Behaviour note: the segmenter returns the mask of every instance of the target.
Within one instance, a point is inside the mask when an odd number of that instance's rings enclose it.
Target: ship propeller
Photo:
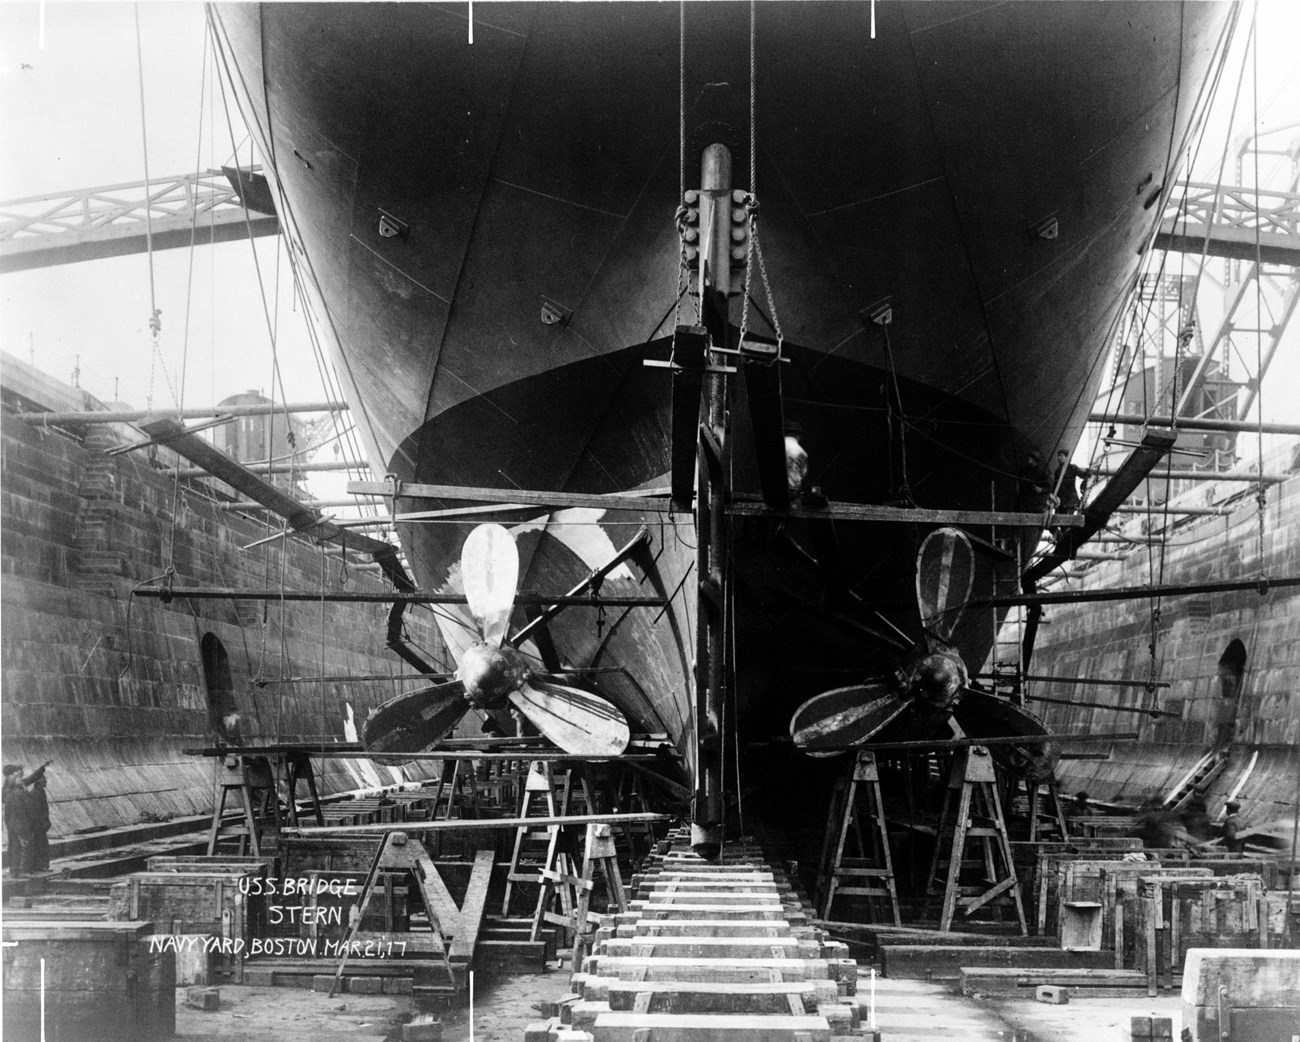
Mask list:
[[[367,751],[385,755],[426,751],[449,732],[471,708],[487,710],[502,708],[507,701],[560,748],[575,755],[596,758],[618,756],[627,746],[631,730],[616,706],[597,695],[546,679],[535,673],[522,653],[505,641],[513,609],[519,569],[518,553],[513,537],[500,525],[486,524],[473,529],[462,548],[461,573],[467,604],[480,638],[459,657],[456,680],[397,696],[371,711],[361,737]]]
[[[952,715],[967,735],[974,738],[1007,735],[1041,736],[1047,732],[1039,718],[1006,700],[970,687],[967,667],[951,641],[974,585],[975,557],[969,540],[962,530],[946,527],[931,531],[922,542],[916,557],[916,593],[922,636],[893,675],[823,692],[800,705],[790,721],[790,732],[796,746],[813,756],[831,756],[867,741],[896,719],[907,731],[929,737],[940,723]],[[999,747],[999,757],[1030,777],[1050,774],[1057,756],[1050,744]]]

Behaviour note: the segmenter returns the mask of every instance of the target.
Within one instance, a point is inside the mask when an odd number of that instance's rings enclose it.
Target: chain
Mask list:
[[[754,199],[752,208],[748,207],[750,222],[750,239],[752,252],[757,258],[773,327],[777,337],[778,357],[783,340],[783,334],[776,305],[764,260],[758,235],[757,216],[758,203]]]

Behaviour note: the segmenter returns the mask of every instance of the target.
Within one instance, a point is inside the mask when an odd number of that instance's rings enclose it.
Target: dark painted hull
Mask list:
[[[663,485],[669,469],[669,374],[640,363],[666,357],[673,325],[694,319],[693,297],[677,298],[679,177],[696,186],[700,149],[717,140],[733,148],[736,187],[755,187],[775,316],[755,272],[749,331],[784,338],[783,403],[811,456],[810,477],[831,499],[881,504],[905,489],[923,507],[1013,508],[1016,470],[1028,447],[1073,446],[1100,377],[1100,362],[1231,18],[1225,6],[1160,3],[879,4],[872,40],[869,4],[757,4],[756,185],[750,186],[749,5],[687,4],[685,20],[685,150],[680,150],[677,4],[490,4],[475,9],[472,46],[464,5],[232,5],[213,8],[213,22],[278,190],[278,203],[374,465],[410,482],[605,493]],[[814,537],[799,525],[740,524],[730,553],[737,623],[732,659],[739,720],[752,738],[784,733],[791,709],[808,696],[892,665],[892,656],[858,626],[878,609],[909,636],[918,635],[912,567],[923,526],[837,526],[842,559],[835,573],[859,601],[852,619],[827,617]],[[521,542],[524,588],[563,591],[609,556],[642,520],[652,527],[654,558],[605,583],[609,593],[656,588],[673,598],[665,610],[569,611],[552,627],[561,657],[569,664],[621,666],[597,682],[639,728],[668,731],[689,759],[693,747],[694,533],[686,519],[590,513],[541,516]],[[424,587],[451,586],[466,525],[405,526],[402,540]],[[966,620],[956,639],[969,664],[984,661],[995,628],[992,616]],[[734,488],[757,489],[738,426]],[[380,234],[380,210],[406,225],[404,237]],[[870,320],[882,299],[894,312],[887,328]],[[998,580],[1014,586],[1014,566],[1002,566]]]

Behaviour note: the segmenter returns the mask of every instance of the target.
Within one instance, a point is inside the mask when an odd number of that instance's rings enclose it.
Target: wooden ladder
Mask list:
[[[514,846],[507,872],[501,915],[508,918],[511,898],[515,884],[523,882],[533,883],[538,879],[536,867],[529,867],[527,861],[535,866],[540,855],[542,868],[553,868],[561,833],[560,826],[539,827],[522,824],[516,831]],[[557,788],[549,762],[538,760],[531,763],[525,783],[518,818],[564,815],[568,812],[570,776],[566,773],[557,804]],[[538,844],[544,840],[546,844],[545,853],[539,855]]]
[[[936,893],[940,878],[940,866],[945,840],[950,839],[939,931],[949,932],[958,909],[966,918],[997,899],[1012,900],[1022,935],[1028,934],[1019,886],[998,791],[993,760],[986,747],[973,746],[958,751],[945,795],[930,872],[929,894]],[[968,839],[975,841],[985,874],[982,886],[962,887],[961,880]],[[950,818],[954,791],[958,793],[954,817]]]
[[[581,969],[583,957],[605,916],[589,912],[596,868],[601,870],[607,895],[617,912],[627,912],[629,907],[619,868],[612,825],[606,823],[592,823],[587,826],[581,874],[568,857],[561,858],[555,869],[543,869],[543,895],[538,904],[532,931],[532,940],[538,939],[543,922],[558,925],[572,933],[573,942],[571,966],[575,972]],[[562,911],[557,913],[546,908],[546,896],[549,891],[562,894]],[[566,871],[562,865],[567,860],[571,867]]]
[[[822,919],[830,919],[832,906],[836,897],[864,896],[870,899],[873,921],[878,921],[876,902],[882,898],[889,898],[894,925],[901,925],[900,910],[880,790],[879,773],[873,752],[859,751],[847,777],[838,782],[832,796],[819,877],[823,884]],[[845,857],[845,848],[851,830],[856,843],[857,856]],[[862,824],[865,817],[868,826],[864,835]],[[859,808],[861,797],[865,797],[865,807]]]

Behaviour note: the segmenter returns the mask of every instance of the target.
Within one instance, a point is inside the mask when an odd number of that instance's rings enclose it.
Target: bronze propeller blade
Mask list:
[[[803,703],[795,712],[790,723],[790,733],[797,747],[814,754],[820,748],[826,751],[838,751],[848,746],[865,742],[907,708],[908,702],[899,696],[896,682],[892,679],[869,684],[848,686],[824,692]]]
[[[470,707],[464,696],[464,688],[457,679],[449,682],[400,695],[385,702],[371,711],[365,722],[361,738],[366,751],[377,753],[401,753],[424,752],[454,727]]]

